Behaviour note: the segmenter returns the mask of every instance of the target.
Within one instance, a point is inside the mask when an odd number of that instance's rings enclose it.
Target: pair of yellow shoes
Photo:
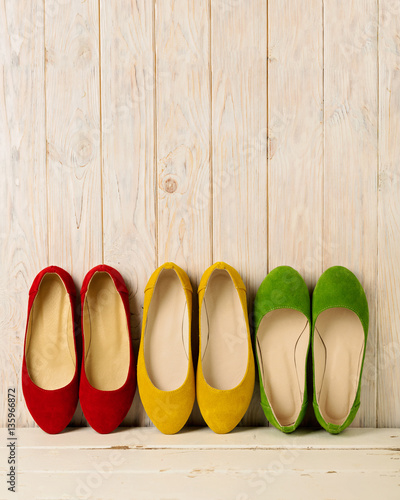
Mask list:
[[[196,382],[193,368],[191,340],[192,289],[188,276],[181,268],[172,263],[163,264],[153,273],[145,289],[144,312],[137,373],[139,393],[146,412],[156,427],[165,434],[174,434],[184,426],[191,413],[196,394],[201,413],[208,426],[217,433],[227,433],[237,425],[246,412],[253,394],[255,371],[247,312],[246,289],[238,272],[226,263],[218,262],[206,270],[202,277],[198,290],[199,306],[199,353]]]

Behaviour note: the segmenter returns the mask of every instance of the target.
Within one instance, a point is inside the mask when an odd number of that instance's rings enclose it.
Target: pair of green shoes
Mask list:
[[[307,359],[310,348],[312,352],[313,380],[313,408],[318,421],[329,433],[338,434],[353,421],[360,405],[360,388],[368,331],[369,313],[365,292],[354,274],[344,267],[334,266],[325,271],[317,282],[311,301],[307,286],[300,274],[291,267],[281,266],[270,272],[262,283],[256,295],[254,306],[255,336],[255,348],[259,374],[262,407],[269,422],[282,431],[288,433],[294,431],[303,419],[307,405]]]

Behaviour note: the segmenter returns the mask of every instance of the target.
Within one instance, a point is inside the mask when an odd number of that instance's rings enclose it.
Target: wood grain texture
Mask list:
[[[379,178],[378,211],[378,321],[377,329],[378,335],[377,355],[378,359],[377,374],[377,427],[400,426],[400,256],[400,207],[399,203],[400,181],[400,48],[399,40],[400,32],[400,4],[386,0],[380,0],[379,5],[379,123]]]
[[[167,0],[157,4],[155,40],[156,44],[157,141],[157,186],[158,208],[158,260],[160,265],[167,261],[173,261],[189,273],[194,291],[203,272],[211,263],[210,133],[210,74],[209,45],[210,13],[208,0]]]
[[[46,81],[46,112],[48,184],[49,258],[52,263],[63,267],[70,272],[79,286],[85,273],[93,266],[102,262],[101,166],[100,161],[100,92],[99,69],[99,15],[98,2],[94,0],[74,1],[49,3],[46,7],[45,18]]]
[[[154,428],[121,429],[118,433],[100,435],[89,429],[80,428],[58,435],[48,436],[39,429],[19,429],[17,498],[61,498],[69,499],[99,497],[114,498],[117,490],[119,498],[132,498],[132,490],[136,499],[164,498],[167,491],[169,497],[182,500],[187,498],[220,500],[222,490],[224,497],[242,500],[256,498],[302,499],[339,498],[375,498],[384,495],[385,500],[397,500],[399,491],[399,434],[397,429],[349,429],[340,436],[332,436],[322,430],[311,433],[305,429],[287,437],[275,429],[245,429],[225,435],[217,435],[207,428],[193,429],[170,436],[164,435]],[[7,452],[6,429],[0,429],[0,473],[5,473]]]
[[[269,146],[268,169],[268,239],[268,267],[270,271],[280,265],[290,265],[300,272],[311,290],[322,271],[323,179],[323,41],[322,0],[312,0],[305,9],[302,0],[286,0],[282,2],[270,2],[268,10],[268,126]],[[301,29],[293,28],[301,25]]]
[[[338,499],[344,490],[352,497],[359,494],[366,498],[374,498],[384,490],[386,500],[398,500],[397,484],[399,479],[397,472],[393,470],[393,463],[387,455],[379,461],[381,465],[380,470],[366,469],[358,464],[363,453],[345,453],[347,460],[351,465],[347,470],[334,471],[326,470],[330,453],[325,452],[325,469],[309,473],[298,470],[291,470],[286,474],[281,474],[259,468],[243,473],[238,464],[247,459],[250,453],[244,454],[240,451],[229,451],[229,459],[235,460],[236,467],[230,469],[226,462],[217,462],[212,471],[209,466],[186,468],[181,472],[174,471],[162,474],[169,466],[167,461],[159,456],[157,463],[158,471],[145,472],[132,470],[113,473],[109,475],[101,474],[95,470],[90,472],[74,471],[62,474],[44,471],[39,472],[24,471],[19,474],[22,494],[28,497],[34,483],[36,492],[42,497],[50,490],[55,497],[63,495],[64,500],[83,498],[100,491],[103,496],[110,497],[117,491],[120,499],[131,498],[133,488],[137,491],[135,500],[148,500],[149,485],[154,485],[155,494],[161,496],[167,492],[173,492],[174,498],[181,500],[187,498],[189,490],[192,500],[202,500],[206,494],[209,500],[219,499],[217,491],[222,491],[230,498],[252,498],[267,493],[272,496],[287,500],[295,496],[299,500],[319,500],[321,493]],[[186,458],[187,462],[195,464],[198,456],[194,454],[184,455],[180,451],[179,458]],[[132,462],[138,462],[142,454],[136,451],[131,458]],[[109,463],[102,454],[100,463]],[[383,470],[386,465],[392,466],[387,473]],[[87,486],[87,481],[91,484],[100,485],[93,488]],[[90,460],[90,456],[83,460],[83,465]],[[225,453],[224,460],[228,460],[228,453]],[[266,457],[259,457],[261,462]],[[273,464],[275,459],[269,457]]]
[[[273,427],[263,428],[243,427],[236,431],[225,434],[217,434],[207,427],[188,427],[185,432],[180,432],[174,435],[165,435],[154,427],[121,427],[118,432],[107,434],[99,434],[86,427],[72,429],[68,432],[52,435],[45,433],[40,428],[30,429],[19,429],[19,449],[47,449],[52,448],[62,450],[68,448],[93,451],[98,450],[126,449],[153,450],[202,450],[211,452],[216,449],[223,450],[235,449],[240,450],[282,450],[286,449],[307,450],[363,450],[365,455],[371,450],[400,451],[400,430],[395,428],[368,429],[364,428],[351,428],[340,434],[333,436],[321,428],[312,431],[300,428],[288,436],[283,434]],[[6,448],[6,429],[0,429],[0,451]],[[0,461],[0,467],[6,464]],[[74,467],[73,463],[68,465]]]
[[[270,2],[268,8],[268,214],[268,271],[280,265],[290,265],[300,273],[305,280],[311,292],[321,274],[324,244],[323,235],[323,164],[324,160],[323,113],[323,14],[322,0],[312,0],[306,10],[301,0],[286,0],[282,2]],[[317,425],[311,403],[302,425]],[[292,28],[301,25],[301,30]],[[311,394],[313,384],[309,384]]]
[[[324,166],[324,240],[323,263],[324,270],[332,265],[344,265],[356,274],[366,291],[370,313],[370,325],[364,369],[360,410],[353,425],[376,426],[376,338],[377,264],[377,61],[377,0],[357,0],[350,5],[342,0],[324,0],[324,123],[325,127]]]
[[[123,276],[130,292],[131,325],[136,357],[139,345],[145,285],[156,266],[155,163],[154,159],[155,139],[154,99],[155,95],[155,72],[153,38],[154,34],[154,7],[152,1],[122,2],[117,8],[107,0],[100,1],[101,36],[101,96],[102,140],[104,247],[104,262],[119,269]],[[142,425],[149,423],[137,393],[132,408],[124,421],[125,425]]]
[[[192,350],[195,365],[198,357],[198,311],[196,290],[203,272],[212,262],[212,238],[211,234],[212,220],[210,145],[210,11],[209,0],[168,0],[157,3],[155,31],[156,53],[156,94],[157,142],[156,146],[157,166],[157,237],[158,265],[171,260],[187,271],[193,287]],[[202,419],[196,402],[189,423],[199,424]]]
[[[267,22],[266,2],[261,1],[237,2],[229,8],[222,9],[220,2],[212,2],[211,21],[212,105],[213,227],[213,261],[225,261],[238,270],[246,285],[250,313],[255,292],[267,272],[267,112],[266,71],[267,49],[266,30]],[[242,425],[266,424],[259,402],[259,390],[256,384],[253,400]]]
[[[28,298],[28,291],[32,281],[39,270],[47,265],[46,159],[45,134],[44,51],[44,35],[43,14],[40,4],[34,1],[17,2],[7,0],[0,5],[0,166],[1,170],[0,191],[0,264],[0,426],[6,425],[8,416],[7,399],[7,388],[17,388],[17,425],[31,427],[34,423],[25,405],[20,384],[20,373],[22,360]]]
[[[360,410],[353,426],[400,426],[400,271],[399,262],[400,130],[400,5],[392,0],[310,0],[306,7],[298,0],[198,0],[128,1],[84,0],[34,2],[5,0],[0,5],[0,316],[0,391],[3,396],[10,385],[18,387],[18,425],[35,425],[23,401],[20,379],[28,290],[36,273],[48,264],[60,265],[72,273],[78,289],[89,268],[103,261],[121,270],[130,291],[132,335],[137,352],[140,333],[144,285],[156,266],[170,259],[187,270],[195,291],[203,271],[213,262],[223,260],[237,268],[247,285],[249,313],[258,287],[268,271],[283,263],[300,270],[311,290],[323,270],[332,265],[344,265],[356,273],[367,292],[370,309],[370,325]],[[266,425],[256,386],[252,403],[242,425]],[[124,424],[150,425],[137,396]],[[198,339],[197,303],[195,293],[192,336],[195,359]],[[0,425],[6,425],[6,399],[0,398]],[[196,407],[189,423],[203,423]],[[85,423],[79,407],[72,424]]]
[[[46,113],[48,225],[49,259],[51,263],[62,267],[72,274],[79,288],[88,269],[102,262],[102,226],[100,140],[99,19],[99,6],[96,0],[79,1],[74,0],[70,2],[46,3],[45,22],[46,78]],[[79,406],[72,422],[78,424],[82,422],[82,413]]]

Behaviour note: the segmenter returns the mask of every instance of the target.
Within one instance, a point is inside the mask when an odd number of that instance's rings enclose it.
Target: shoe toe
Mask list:
[[[185,381],[180,387],[175,390],[169,391],[163,391],[154,386],[149,377],[145,368],[143,356],[140,356],[138,366],[138,384],[141,400],[147,414],[154,425],[164,434],[174,434],[180,431],[187,421],[191,413],[193,407],[195,396],[195,383],[192,365],[190,365],[188,375]]]
[[[219,434],[228,433],[236,427],[245,414],[250,403],[253,394],[254,386],[255,371],[254,364],[250,362],[246,373],[243,379],[238,386],[230,390],[218,390],[208,385],[199,369],[198,373],[197,380],[197,399],[201,413],[207,425],[215,432]]]
[[[194,400],[185,402],[175,400],[167,395],[163,398],[158,398],[157,401],[148,412],[148,416],[156,427],[164,434],[174,434],[180,431],[184,426],[190,415]]]
[[[41,429],[50,434],[56,434],[61,432],[70,422],[76,409],[78,401],[78,381],[77,376],[68,385],[59,389],[51,390],[44,390],[34,384],[30,379],[24,378],[22,385],[25,401],[32,416],[35,421]]]
[[[134,378],[129,376],[126,382],[121,388],[114,391],[107,391],[99,390],[90,385],[84,374],[81,379],[79,398],[84,415],[91,427],[100,434],[106,434],[111,432],[117,428],[122,422],[130,408],[132,403],[135,391],[135,382]]]

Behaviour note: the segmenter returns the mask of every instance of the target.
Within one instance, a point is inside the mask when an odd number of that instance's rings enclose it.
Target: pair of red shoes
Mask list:
[[[22,387],[27,406],[36,423],[45,431],[52,434],[60,432],[68,425],[75,411],[79,398],[83,412],[89,424],[99,433],[109,433],[121,423],[131,406],[136,387],[136,369],[130,333],[130,313],[127,287],[120,273],[110,266],[100,265],[90,270],[84,278],[81,293],[82,358],[80,378],[79,369],[75,317],[75,285],[69,273],[59,267],[51,266],[44,269],[37,275],[30,289],[22,371]]]

